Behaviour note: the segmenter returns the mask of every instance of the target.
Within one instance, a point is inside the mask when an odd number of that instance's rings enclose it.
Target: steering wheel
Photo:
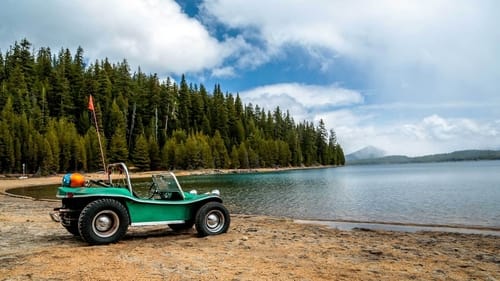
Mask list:
[[[159,194],[158,187],[156,184],[156,183],[153,182],[150,186],[149,188],[148,195],[148,199],[152,199],[156,194]]]

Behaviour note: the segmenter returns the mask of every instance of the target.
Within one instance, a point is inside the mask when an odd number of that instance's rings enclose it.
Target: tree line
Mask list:
[[[162,80],[155,74],[146,74],[139,69],[132,73],[126,60],[116,63],[109,62],[107,58],[93,62],[85,61],[83,48],[79,47],[74,55],[67,49],[61,49],[54,55],[50,48],[43,47],[35,51],[28,40],[24,39],[12,46],[4,53],[0,52],[0,173],[20,173],[24,163],[28,173],[46,174],[71,171],[95,171],[103,169],[95,125],[100,129],[106,163],[125,162],[141,170],[220,168],[245,169],[249,168],[324,165],[344,165],[344,154],[333,129],[327,130],[322,119],[317,125],[309,121],[295,122],[288,112],[278,107],[271,111],[252,104],[243,104],[238,94],[224,93],[218,83],[210,93],[203,84],[188,83],[183,75],[178,84],[170,79]],[[88,107],[90,94],[94,100],[93,112]],[[94,123],[91,115],[94,111],[98,125]]]

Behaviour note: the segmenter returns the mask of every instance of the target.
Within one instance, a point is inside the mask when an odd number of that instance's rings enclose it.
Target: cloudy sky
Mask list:
[[[376,146],[391,154],[418,155],[476,148],[500,148],[500,2],[495,0],[353,0],[349,1],[333,0],[196,0],[184,1],[162,0],[3,0],[0,5],[0,52],[5,53],[14,42],[26,37],[36,48],[49,46],[55,51],[68,47],[74,53],[80,45],[89,61],[106,57],[113,61],[128,60],[133,70],[140,66],[143,71],[177,79],[184,73],[190,82],[203,84],[209,89],[219,82],[225,92],[239,93],[243,101],[272,110],[277,106],[284,110],[289,109],[296,122],[324,120],[328,128],[334,129],[345,151],[349,153],[368,145]]]

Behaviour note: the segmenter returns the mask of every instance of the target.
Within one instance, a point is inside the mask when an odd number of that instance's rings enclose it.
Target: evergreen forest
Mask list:
[[[93,62],[86,61],[83,48],[79,47],[74,54],[64,48],[54,53],[47,46],[36,50],[27,39],[15,43],[5,52],[0,51],[0,173],[22,173],[24,164],[27,174],[45,175],[61,172],[79,171],[90,172],[103,170],[103,166],[96,128],[97,124],[102,142],[106,163],[125,162],[139,170],[188,169],[249,169],[254,168],[329,165],[344,165],[344,154],[333,129],[327,130],[322,119],[317,125],[310,121],[295,122],[289,112],[278,107],[267,110],[258,105],[244,104],[238,94],[224,93],[218,83],[210,91],[202,84],[189,83],[183,75],[178,83],[170,79],[162,80],[155,74],[145,74],[140,68],[132,72],[126,60],[111,63],[107,58]],[[89,95],[93,96],[93,110],[89,110]]]

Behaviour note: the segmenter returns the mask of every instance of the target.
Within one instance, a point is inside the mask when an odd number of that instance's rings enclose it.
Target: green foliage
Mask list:
[[[218,83],[209,95],[204,85],[190,84],[183,75],[178,85],[169,79],[163,82],[154,74],[144,74],[139,67],[132,75],[127,60],[114,64],[105,59],[86,64],[83,50],[80,46],[74,55],[66,48],[54,54],[48,47],[34,51],[30,42],[24,38],[0,56],[0,173],[20,173],[24,163],[28,173],[47,174],[70,171],[95,171],[103,169],[100,149],[96,130],[98,126],[106,163],[120,161],[132,163],[141,170],[158,169],[246,168],[324,165],[342,165],[345,161],[343,153],[333,130],[327,131],[322,120],[317,126],[307,120],[297,125],[287,111],[277,108],[266,111],[257,105],[244,104],[238,94],[224,93]],[[88,110],[89,94],[94,97],[94,112]]]
[[[13,137],[8,123],[4,121],[0,121],[0,164],[4,172],[12,172],[15,168],[15,163],[14,144]]]
[[[221,136],[218,130],[217,130],[212,140],[212,148],[213,162],[214,168],[229,168],[230,166],[230,161],[229,157],[228,152],[225,145],[224,146],[224,141]]]
[[[162,150],[161,154],[162,164],[162,168],[168,169],[171,170],[175,168],[176,166],[175,152],[176,144],[175,139],[172,138],[167,141]]]
[[[125,138],[125,129],[120,127],[116,129],[115,133],[112,137],[110,143],[108,151],[109,151],[109,162],[113,163],[116,162],[127,162],[129,154]]]
[[[161,158],[160,151],[159,147],[157,143],[154,139],[153,137],[150,137],[148,141],[148,145],[150,164],[150,169],[153,170],[160,170],[161,168]]]
[[[86,160],[86,164],[87,170],[92,171],[103,170],[102,163],[97,133],[95,129],[89,128],[84,137],[84,145],[85,153],[87,157]]]
[[[239,149],[235,146],[233,146],[231,152],[231,164],[230,168],[235,169],[240,169],[240,156],[238,150]]]
[[[137,168],[142,171],[151,169],[150,168],[150,160],[149,153],[148,149],[149,145],[144,135],[140,135],[137,139],[131,157],[131,159],[136,168]]]

